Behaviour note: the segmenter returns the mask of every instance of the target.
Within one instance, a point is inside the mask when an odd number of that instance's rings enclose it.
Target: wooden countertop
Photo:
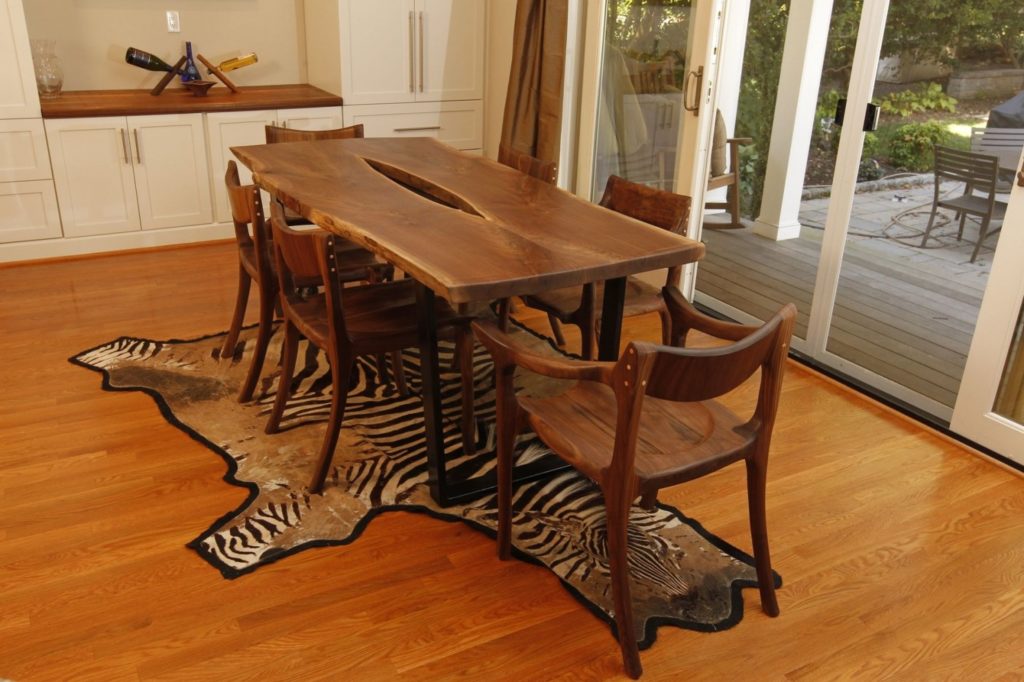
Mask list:
[[[208,112],[336,106],[343,105],[341,97],[307,84],[260,86],[242,86],[236,94],[218,82],[206,96],[198,97],[183,88],[170,87],[158,96],[151,96],[148,90],[109,90],[67,91],[52,99],[41,99],[42,118],[63,118]]]

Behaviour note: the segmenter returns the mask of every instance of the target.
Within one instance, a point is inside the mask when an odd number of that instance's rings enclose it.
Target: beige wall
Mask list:
[[[230,73],[231,78],[242,85],[305,83],[303,0],[169,0],[160,4],[149,0],[23,0],[30,38],[48,38],[57,40],[56,51],[63,64],[66,90],[141,88],[153,87],[160,76],[126,64],[123,55],[129,46],[151,52],[172,63],[184,50],[184,40],[192,41],[194,49],[215,62],[242,53],[257,52],[259,63]],[[167,33],[165,10],[179,11],[181,33]]]
[[[502,123],[512,57],[513,30],[517,0],[491,0],[488,15],[488,33],[486,42],[487,64],[485,91],[484,153],[491,158],[496,158],[500,139]]]

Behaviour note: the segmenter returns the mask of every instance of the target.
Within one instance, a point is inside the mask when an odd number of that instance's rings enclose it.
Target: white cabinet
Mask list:
[[[106,234],[140,229],[140,224],[127,123],[125,117],[99,117],[75,119],[52,119],[45,122],[55,183],[65,237]]]
[[[209,179],[201,114],[55,119],[45,121],[57,194],[65,237],[92,235],[212,223]]]
[[[0,118],[31,118],[40,116],[40,110],[26,24],[21,0],[0,0]]]
[[[364,124],[365,137],[434,137],[457,149],[466,150],[481,148],[483,139],[482,122],[482,103],[478,101],[344,106],[345,125]]]
[[[0,183],[0,243],[56,238],[61,236],[61,223],[52,181],[48,180],[26,181]]]
[[[212,223],[212,210],[202,114],[169,114],[165,115],[135,116],[126,118],[134,153],[134,171],[141,225],[143,229],[155,229]]]
[[[305,6],[307,30],[307,57],[311,84],[342,94],[346,105],[383,104],[481,99],[483,95],[485,15],[486,3],[482,0],[308,0]],[[324,24],[333,22],[338,27],[334,33],[325,29]],[[340,59],[340,70],[326,62]]]
[[[41,119],[14,119],[4,120],[0,119],[0,182],[49,179],[51,175],[44,128]]]

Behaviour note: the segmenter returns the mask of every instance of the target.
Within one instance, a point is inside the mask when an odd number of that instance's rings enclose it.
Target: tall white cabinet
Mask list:
[[[308,76],[312,85],[343,95],[345,125],[364,124],[367,136],[433,136],[466,151],[483,147],[483,106],[486,21],[484,0],[305,0]]]
[[[35,81],[28,36],[21,0],[0,0],[0,243],[61,237],[60,219],[51,174],[44,131]]]

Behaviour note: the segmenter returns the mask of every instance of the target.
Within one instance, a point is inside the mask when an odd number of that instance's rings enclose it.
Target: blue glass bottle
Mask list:
[[[186,41],[186,61],[181,71],[181,81],[185,82],[197,80],[201,80],[201,75],[193,59],[192,48],[191,41]]]

